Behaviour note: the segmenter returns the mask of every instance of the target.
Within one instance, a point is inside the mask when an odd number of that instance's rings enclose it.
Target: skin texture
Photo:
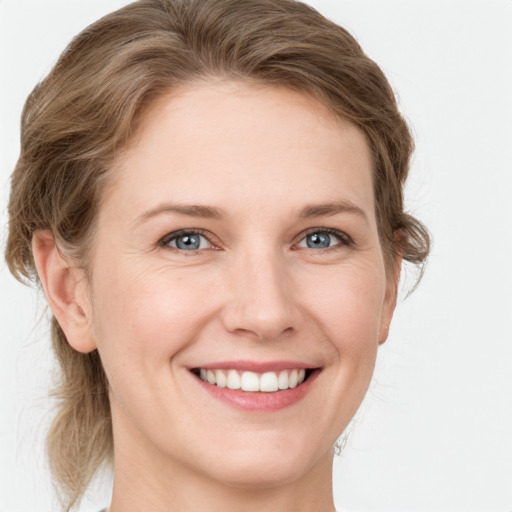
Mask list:
[[[88,281],[76,263],[59,254],[50,232],[37,232],[33,244],[38,270],[49,301],[71,345],[82,353],[98,348],[109,380],[115,444],[115,480],[111,512],[278,510],[332,512],[332,446],[358,408],[369,385],[379,344],[385,341],[395,304],[397,275],[386,275],[376,223],[372,182],[372,163],[364,136],[349,121],[337,120],[317,101],[292,91],[233,82],[195,84],[159,100],[150,112],[137,139],[118,160],[100,210]],[[213,398],[189,370],[214,362],[235,360],[266,361],[296,361],[321,369],[306,395],[294,405],[275,411],[245,411]],[[178,250],[166,235],[182,229],[204,231],[199,250]],[[223,210],[221,218],[206,218],[194,212],[159,211],[169,206],[201,205]],[[324,229],[338,230],[327,248],[309,248],[307,234]],[[299,213],[307,207],[342,203],[340,211],[310,210],[307,217]]]

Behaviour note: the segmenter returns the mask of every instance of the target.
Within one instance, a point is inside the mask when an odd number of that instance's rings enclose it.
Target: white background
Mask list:
[[[346,451],[335,463],[334,485],[337,507],[357,511],[512,511],[512,4],[510,0],[479,1],[391,0],[314,0],[310,3],[357,36],[367,53],[381,65],[399,96],[401,107],[410,121],[418,143],[408,190],[408,208],[428,225],[434,236],[433,251],[422,285],[398,307],[388,342],[381,348],[375,377]],[[42,441],[51,411],[48,393],[51,380],[51,358],[41,296],[14,281],[2,261],[0,271],[0,512],[49,512],[57,509],[44,463]],[[92,21],[127,2],[110,0],[54,0],[50,1],[0,0],[0,224],[5,227],[9,175],[17,159],[19,115],[28,92],[47,72],[70,38]],[[96,511],[108,501],[108,481],[91,489],[80,511]]]

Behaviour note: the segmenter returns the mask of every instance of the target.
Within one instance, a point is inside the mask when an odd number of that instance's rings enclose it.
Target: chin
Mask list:
[[[235,470],[227,470],[220,476],[219,480],[229,487],[244,489],[264,489],[281,487],[301,479],[307,472],[308,467],[302,467],[298,465],[284,462],[276,464],[269,463],[256,465],[254,464],[245,464],[241,465]]]
[[[222,464],[216,465],[215,470],[216,474],[215,479],[221,481],[226,485],[232,487],[250,489],[257,489],[279,487],[299,480],[310,471],[315,464],[324,459],[331,460],[332,456],[330,451],[321,456],[316,455],[306,448],[307,444],[303,444],[299,447],[288,441],[276,449],[272,444],[265,446],[262,442],[253,444],[254,450],[240,450],[232,449],[229,453],[222,457]]]

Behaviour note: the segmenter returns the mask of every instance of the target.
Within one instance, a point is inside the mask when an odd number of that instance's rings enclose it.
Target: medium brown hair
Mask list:
[[[353,36],[306,5],[292,0],[140,0],[108,15],[88,27],[72,41],[48,76],[29,95],[22,116],[20,157],[13,173],[9,208],[9,230],[6,257],[11,272],[19,279],[28,278],[38,282],[31,247],[32,234],[39,229],[51,229],[61,250],[87,267],[87,257],[94,240],[94,226],[103,191],[116,156],[130,143],[150,105],[174,88],[216,77],[290,88],[318,99],[336,115],[352,121],[365,135],[374,160],[374,188],[379,234],[388,271],[397,253],[405,260],[421,265],[429,253],[429,235],[422,224],[404,211],[403,194],[413,143],[408,127],[399,112],[392,89],[378,66],[365,55]],[[52,342],[62,370],[62,382],[57,390],[59,409],[48,436],[48,452],[53,473],[62,490],[66,511],[78,502],[95,471],[112,456],[113,447],[107,381],[98,353],[80,354],[70,347],[56,319],[52,319]]]

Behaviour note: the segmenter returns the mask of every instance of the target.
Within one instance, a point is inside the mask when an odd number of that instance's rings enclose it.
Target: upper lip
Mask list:
[[[317,365],[296,361],[262,361],[240,360],[234,361],[222,361],[198,365],[188,369],[203,369],[207,370],[222,369],[233,369],[243,371],[251,371],[257,373],[262,373],[270,371],[274,371],[275,372],[290,369],[314,369],[319,367]]]

